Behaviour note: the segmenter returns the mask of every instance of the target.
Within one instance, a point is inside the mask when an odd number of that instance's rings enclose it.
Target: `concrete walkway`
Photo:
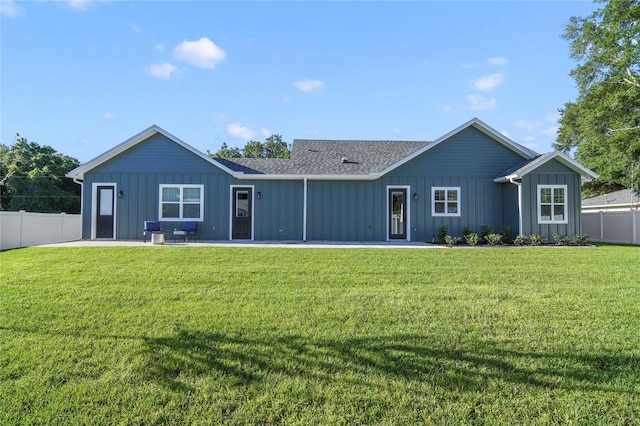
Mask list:
[[[41,245],[36,247],[114,247],[122,246],[135,247],[141,247],[145,246],[152,247],[260,247],[267,248],[271,247],[284,248],[414,248],[441,248],[441,246],[423,242],[392,241],[388,242],[366,242],[316,241],[309,242],[295,241],[220,241],[177,242],[175,243],[171,240],[167,241],[162,245],[155,245],[150,242],[144,243],[140,240],[80,240],[69,242]]]

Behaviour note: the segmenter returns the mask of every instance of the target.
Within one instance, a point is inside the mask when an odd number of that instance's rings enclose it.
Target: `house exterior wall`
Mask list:
[[[485,223],[499,231],[503,225],[510,225],[516,234],[518,226],[517,191],[516,186],[496,183],[492,180],[502,172],[525,159],[476,129],[468,128],[375,181],[309,181],[308,188],[307,240],[318,240],[383,241],[387,239],[387,187],[392,186],[408,186],[409,236],[412,241],[436,241],[439,227],[446,224],[451,235],[461,235],[463,227],[469,227],[477,233]],[[460,203],[461,215],[457,217],[432,216],[432,187],[460,187]],[[418,199],[414,200],[413,194],[417,194]]]
[[[123,191],[123,198],[116,198],[115,219],[115,239],[141,239],[145,220],[159,220],[159,184],[204,184],[204,220],[198,224],[198,238],[212,240],[229,238],[229,212],[230,186],[234,180],[227,173],[159,134],[155,135],[136,145],[85,174],[83,189],[83,223],[82,238],[87,239],[91,238],[93,192],[92,187],[94,183],[112,183],[116,185],[115,192]],[[173,229],[181,226],[181,222],[164,221],[161,226],[169,238]]]
[[[581,228],[581,176],[556,160],[552,160],[522,178],[523,204],[523,233],[529,235],[534,233],[544,236],[548,242],[553,242],[552,235],[556,233],[564,236],[571,236],[582,233]],[[550,185],[567,185],[567,191],[568,215],[566,224],[539,224],[537,214],[537,188],[539,184]]]

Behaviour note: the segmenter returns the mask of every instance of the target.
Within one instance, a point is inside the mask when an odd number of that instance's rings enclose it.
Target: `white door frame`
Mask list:
[[[92,190],[91,217],[91,239],[96,239],[97,231],[98,191],[98,187],[110,186],[113,187],[113,240],[116,240],[116,236],[117,204],[117,184],[114,182],[94,182],[92,185]]]

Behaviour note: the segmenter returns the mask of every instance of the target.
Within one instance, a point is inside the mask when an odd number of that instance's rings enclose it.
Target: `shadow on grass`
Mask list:
[[[292,335],[257,338],[226,334],[183,331],[169,337],[145,338],[147,363],[145,374],[149,378],[173,389],[189,388],[188,383],[194,378],[206,376],[218,376],[227,383],[242,386],[268,381],[275,377],[287,376],[316,381],[349,381],[359,385],[372,385],[376,382],[393,380],[427,382],[439,387],[461,391],[479,391],[485,389],[489,380],[552,389],[597,390],[630,393],[638,391],[634,388],[640,369],[640,358],[600,354],[584,355],[526,352],[502,349],[492,342],[479,342],[470,347],[447,348],[427,336],[411,335],[353,338],[341,340],[315,339]]]

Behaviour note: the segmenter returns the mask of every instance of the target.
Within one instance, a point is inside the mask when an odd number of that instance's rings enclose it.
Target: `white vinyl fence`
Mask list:
[[[640,210],[627,210],[625,211],[608,211],[586,212],[582,212],[582,232],[588,234],[589,241],[622,244],[633,244],[640,245]]]
[[[41,213],[31,213],[23,211],[15,212],[3,212],[0,212],[0,250],[77,240],[81,239],[81,216],[76,214],[69,214],[61,213],[57,214]]]

